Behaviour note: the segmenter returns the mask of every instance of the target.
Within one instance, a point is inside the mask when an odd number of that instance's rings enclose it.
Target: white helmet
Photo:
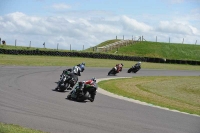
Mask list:
[[[96,78],[94,76],[91,80],[95,82],[96,82]]]
[[[141,64],[141,61],[139,61],[138,64]]]

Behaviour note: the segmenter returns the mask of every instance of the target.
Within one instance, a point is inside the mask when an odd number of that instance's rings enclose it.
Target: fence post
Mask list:
[[[83,51],[84,49],[84,44],[83,46]]]
[[[157,41],[157,35],[156,37],[156,43]]]
[[[195,46],[197,44],[197,40],[196,39]]]
[[[169,38],[169,44],[170,42],[170,36]]]
[[[16,47],[17,40],[15,38],[15,45]]]
[[[116,35],[116,39],[117,41],[117,37]]]
[[[0,46],[1,44],[1,37],[0,39]]]
[[[71,43],[70,45],[70,52],[71,50]]]
[[[182,43],[183,45],[184,42],[184,37]]]
[[[57,49],[58,51],[58,47],[59,43],[57,43]]]
[[[31,47],[31,42],[30,40],[29,47]]]
[[[123,41],[124,39],[124,34],[123,36]]]

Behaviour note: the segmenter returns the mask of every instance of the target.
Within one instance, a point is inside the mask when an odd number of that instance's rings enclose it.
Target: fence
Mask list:
[[[123,40],[133,40],[147,41],[158,42],[173,43],[185,44],[189,44],[198,45],[198,40],[196,39],[191,41],[191,38],[186,38],[182,37],[184,38],[176,37],[161,37],[157,36],[149,37],[145,37],[143,35],[141,36],[126,36],[126,38],[123,34],[122,39]],[[190,43],[185,43],[189,40]],[[116,39],[118,38],[116,35]],[[144,38],[145,38],[147,39],[145,40]],[[174,40],[176,41],[171,41]],[[135,39],[136,38],[138,39]]]

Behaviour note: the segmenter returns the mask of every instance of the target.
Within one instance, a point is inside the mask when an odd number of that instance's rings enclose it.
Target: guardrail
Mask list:
[[[0,49],[0,54],[4,54],[21,55],[39,55],[56,56],[62,56],[79,57],[91,58],[106,59],[114,59],[118,60],[135,61],[149,62],[156,63],[161,63],[178,64],[183,64],[196,65],[200,65],[200,61],[182,60],[167,59],[159,58],[146,57],[130,56],[119,55],[107,54],[101,53],[83,52],[67,52],[53,51],[49,51],[31,50],[16,50],[4,49]]]

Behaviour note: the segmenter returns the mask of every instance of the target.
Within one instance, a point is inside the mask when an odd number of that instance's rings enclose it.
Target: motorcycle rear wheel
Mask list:
[[[115,74],[115,73],[113,69],[111,69],[108,73],[108,75]]]
[[[60,92],[64,92],[69,86],[69,83],[66,83],[64,87],[60,87],[59,85],[59,90]]]
[[[133,68],[128,69],[127,73],[128,72],[129,73],[131,73],[132,69]]]
[[[67,99],[71,99],[71,94],[69,94],[68,96],[67,94]]]

